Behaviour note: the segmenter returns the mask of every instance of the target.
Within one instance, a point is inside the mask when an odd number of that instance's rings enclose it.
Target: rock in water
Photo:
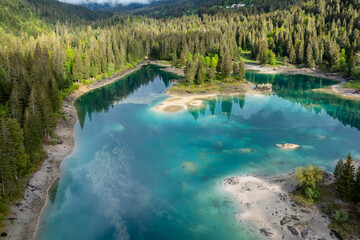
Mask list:
[[[288,230],[295,236],[299,236],[299,234],[297,230],[296,231],[295,227],[291,226],[287,226]]]
[[[262,228],[261,227],[260,232],[266,236],[268,236],[268,237],[274,234],[272,233],[270,228]]]
[[[280,222],[281,225],[284,225],[292,221],[292,218],[287,216],[285,216]]]
[[[256,84],[255,89],[260,91],[263,92],[271,92],[272,90],[272,84],[268,83],[264,84]]]
[[[6,237],[8,234],[6,232],[2,232],[1,235],[1,237]]]
[[[296,149],[300,147],[300,145],[290,143],[286,143],[284,144],[276,144],[276,147],[283,148],[281,149],[288,150],[292,150]]]

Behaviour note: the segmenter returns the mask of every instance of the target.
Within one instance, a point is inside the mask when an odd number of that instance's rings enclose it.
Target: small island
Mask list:
[[[193,55],[189,53],[186,59],[181,60],[173,66],[167,62],[159,61],[154,63],[165,68],[164,71],[171,72],[183,77],[178,80],[174,80],[174,86],[165,92],[172,98],[167,99],[154,108],[155,111],[166,113],[176,113],[191,108],[199,108],[203,106],[202,101],[204,99],[216,97],[218,95],[225,95],[229,96],[233,95],[272,92],[272,84],[254,84],[244,79],[245,75],[245,64],[242,58],[233,61],[229,53],[225,50],[224,56],[219,62],[219,56],[216,54],[204,57],[199,54]]]
[[[245,176],[229,177],[225,179],[222,186],[223,190],[229,193],[240,204],[242,211],[234,217],[239,221],[249,221],[258,232],[259,236],[271,239],[360,239],[360,203],[356,203],[360,200],[359,192],[360,182],[360,171],[359,162],[354,160],[349,153],[346,160],[339,159],[333,174],[323,171],[318,168],[309,165],[304,168],[299,168],[288,174],[272,177],[262,177],[249,175]]]

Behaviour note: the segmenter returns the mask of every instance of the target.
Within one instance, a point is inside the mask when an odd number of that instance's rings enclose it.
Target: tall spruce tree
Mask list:
[[[336,165],[333,173],[335,178],[338,179],[343,169],[344,164],[344,160],[342,159],[338,160],[338,161]]]
[[[222,62],[222,74],[224,78],[228,78],[232,75],[231,74],[233,67],[232,61],[229,49],[227,48],[226,47],[224,54]]]
[[[341,197],[346,201],[350,201],[354,199],[355,193],[356,182],[355,179],[355,170],[354,161],[352,158],[350,152],[349,154],[343,165],[342,170],[338,178],[336,183],[337,187],[337,189]]]

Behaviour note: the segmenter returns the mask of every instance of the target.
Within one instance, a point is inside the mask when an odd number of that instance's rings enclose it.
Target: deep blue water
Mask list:
[[[61,240],[70,239],[84,240],[135,239],[257,239],[257,232],[253,232],[244,222],[235,221],[234,215],[240,211],[231,197],[222,192],[219,186],[224,178],[230,175],[248,174],[273,175],[290,171],[296,167],[313,164],[331,172],[338,158],[345,157],[349,151],[356,157],[360,158],[360,102],[344,99],[327,93],[317,92],[311,89],[332,85],[332,81],[312,77],[296,75],[263,75],[249,72],[245,77],[253,82],[271,82],[274,87],[274,94],[264,95],[247,95],[232,97],[220,97],[206,101],[206,109],[187,111],[174,114],[155,113],[151,108],[168,97],[163,93],[171,84],[172,75],[161,71],[156,67],[148,66],[131,75],[112,84],[84,95],[77,102],[79,120],[75,128],[76,146],[74,152],[63,162],[61,176],[41,219],[37,239]],[[303,146],[295,151],[286,151],[276,148],[275,143],[298,143]]]

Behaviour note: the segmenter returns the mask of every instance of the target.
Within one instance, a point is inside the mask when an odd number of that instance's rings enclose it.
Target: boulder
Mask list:
[[[9,235],[5,232],[2,232],[1,235],[1,237],[5,237]]]
[[[295,236],[299,236],[299,234],[295,227],[291,226],[287,226],[287,229]]]
[[[339,233],[335,230],[331,229],[333,230],[330,230],[330,235],[335,237],[335,238],[339,240],[343,240],[343,239]]]
[[[263,92],[271,92],[272,90],[272,84],[268,83],[264,84],[257,84],[255,85],[255,89],[260,91]]]
[[[270,228],[261,228],[260,231],[262,234],[268,237],[274,234],[272,233]]]
[[[230,185],[234,185],[238,184],[238,179],[235,177],[230,177],[225,179],[225,183],[229,184]]]
[[[308,235],[309,232],[307,228],[303,228],[301,231],[301,233],[300,233],[302,238],[306,239]]]
[[[280,222],[281,225],[284,225],[292,221],[292,218],[288,216],[287,216],[283,217],[283,218]]]

